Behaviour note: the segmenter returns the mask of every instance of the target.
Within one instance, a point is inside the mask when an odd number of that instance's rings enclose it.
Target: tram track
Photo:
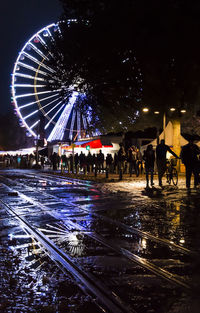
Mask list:
[[[119,246],[112,244],[107,240],[101,236],[93,232],[90,232],[85,228],[71,221],[66,221],[65,219],[65,224],[73,229],[79,230],[80,232],[84,232],[90,237],[108,247],[118,253],[119,253],[133,262],[152,272],[158,276],[172,283],[185,288],[190,288],[189,284],[183,279],[161,268],[142,258]],[[44,210],[51,213],[51,208],[48,208],[48,206],[32,199],[24,194],[19,193],[26,201],[30,202],[34,205],[39,206]],[[117,226],[125,227],[126,230],[135,232],[140,235],[145,236],[149,239],[157,241],[158,238],[151,235],[149,236],[142,232],[141,231],[137,232],[137,230],[131,228],[121,223],[117,222]],[[185,253],[190,253],[190,251],[174,244],[173,247],[180,251],[180,250]],[[92,214],[98,218],[104,218],[108,221],[113,223],[114,221],[101,215],[97,213],[92,213]],[[55,199],[59,199],[55,196],[53,196],[37,190],[41,194],[45,197],[52,197]],[[90,213],[87,209],[81,209],[83,213]],[[159,241],[157,242],[167,245],[168,243],[167,241]],[[25,187],[29,189],[30,187],[24,185],[20,183],[25,189]],[[55,216],[54,212],[54,217],[59,220],[59,216]],[[15,192],[20,192],[16,190]],[[60,203],[60,197],[59,200]]]
[[[143,238],[152,240],[152,241],[168,246],[166,247],[171,247],[182,253],[192,255],[196,255],[196,252],[188,249],[182,246],[178,245],[171,241],[167,239],[158,237],[151,234],[147,232],[145,232],[137,228],[128,226],[125,224],[118,221],[102,215],[98,213],[92,212],[87,209],[78,207],[84,213],[89,213],[96,217],[113,224],[129,232],[134,234],[141,235]],[[53,179],[49,179],[50,174],[46,174],[42,173],[44,174],[40,174],[37,176],[29,174],[26,176],[31,176],[37,179],[38,179],[38,176],[43,177],[48,177],[49,181],[54,182],[58,179],[54,176]],[[66,201],[56,196],[51,194],[50,196],[56,200],[57,200],[56,204],[63,203],[61,204],[66,204]],[[57,176],[63,180],[73,183],[73,179],[68,178],[64,178],[61,176]],[[49,194],[45,192],[41,191],[38,191],[42,194],[47,197],[49,197]],[[76,179],[77,183],[79,184],[84,186],[84,185],[80,180]],[[71,203],[69,204],[77,208],[77,204]],[[12,180],[8,178],[9,182],[12,182]],[[21,182],[20,185],[24,187],[24,186]]]
[[[82,289],[86,289],[89,290],[89,294],[92,294],[92,296],[99,300],[95,303],[101,308],[102,306],[108,310],[107,312],[118,313],[126,313],[130,312],[133,313],[137,313],[133,310],[125,307],[125,305],[121,302],[120,298],[111,291],[104,285],[94,277],[91,273],[87,273],[78,265],[74,261],[70,256],[65,253],[55,245],[53,241],[46,236],[38,229],[34,227],[23,217],[18,214],[7,204],[0,198],[0,203],[3,208],[14,216],[26,230],[30,234],[31,234],[36,241],[40,242],[44,250],[47,250],[50,254],[52,259],[57,262],[75,278],[78,283],[82,285]]]
[[[138,228],[128,226],[123,223],[117,221],[113,219],[111,219],[98,213],[93,212],[92,215],[93,215],[102,219],[106,221],[114,223],[117,226],[121,227],[127,231],[131,233],[143,235],[142,236],[147,239],[151,239],[156,242],[172,247],[178,250],[183,253],[187,254],[196,255],[196,252],[176,244],[173,242],[164,238],[160,238],[149,233],[138,229]],[[48,177],[51,182],[54,182],[58,179],[54,175],[52,180],[52,176],[50,176],[50,174],[43,173],[38,175],[41,177]],[[57,176],[60,177],[58,178],[66,181],[66,180],[73,183],[73,179],[66,177],[61,176]],[[82,186],[83,182],[77,179],[75,181]],[[90,213],[89,210],[81,208],[84,212]],[[57,199],[59,198],[57,196],[51,195]],[[75,206],[73,203],[71,204]]]

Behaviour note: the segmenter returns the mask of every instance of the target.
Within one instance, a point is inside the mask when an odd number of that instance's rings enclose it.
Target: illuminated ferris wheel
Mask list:
[[[48,141],[68,139],[79,138],[85,133],[88,125],[88,120],[75,105],[79,93],[70,85],[70,92],[66,93],[65,86],[57,75],[56,70],[51,66],[54,55],[52,51],[52,45],[54,44],[56,36],[62,36],[62,32],[60,26],[60,22],[46,26],[32,36],[25,44],[19,54],[13,69],[11,89],[12,89],[12,102],[19,117],[21,126],[26,128],[28,136],[37,137],[39,126],[41,122],[41,116],[43,116],[45,136]]]

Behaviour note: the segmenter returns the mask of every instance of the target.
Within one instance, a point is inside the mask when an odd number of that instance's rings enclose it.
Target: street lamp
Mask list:
[[[166,120],[166,112],[164,112],[163,115],[163,130],[164,138],[165,140],[165,136]],[[149,112],[149,108],[147,107],[145,107],[141,110],[145,113],[148,113]],[[168,109],[172,112],[175,112],[176,110],[176,108],[175,107],[171,107]],[[155,111],[154,112],[155,115],[159,115],[160,113],[161,112],[157,110]],[[178,112],[185,113],[186,113],[186,110],[184,109],[182,109]]]

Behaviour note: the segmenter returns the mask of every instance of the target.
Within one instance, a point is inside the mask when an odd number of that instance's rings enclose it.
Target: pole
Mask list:
[[[73,162],[72,169],[72,173],[74,173],[74,149],[76,145],[73,143],[72,143],[71,147],[72,145],[72,164]]]
[[[36,166],[38,166],[39,157],[38,148],[38,140],[37,138],[36,145]]]
[[[180,156],[181,148],[180,140],[181,132],[181,127],[180,118],[178,117],[172,120],[173,130],[173,148],[175,153],[179,156]],[[180,160],[178,160],[177,169],[179,172],[180,170]]]

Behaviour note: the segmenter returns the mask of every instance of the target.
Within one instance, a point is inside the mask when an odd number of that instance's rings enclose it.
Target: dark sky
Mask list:
[[[2,0],[0,7],[0,36],[1,40],[0,61],[1,78],[0,79],[0,107],[1,109],[0,114],[5,114],[8,110],[12,109],[11,102],[10,86],[11,82],[11,74],[18,54],[25,43],[32,35],[43,27],[58,20],[62,12],[62,9],[58,0]]]

